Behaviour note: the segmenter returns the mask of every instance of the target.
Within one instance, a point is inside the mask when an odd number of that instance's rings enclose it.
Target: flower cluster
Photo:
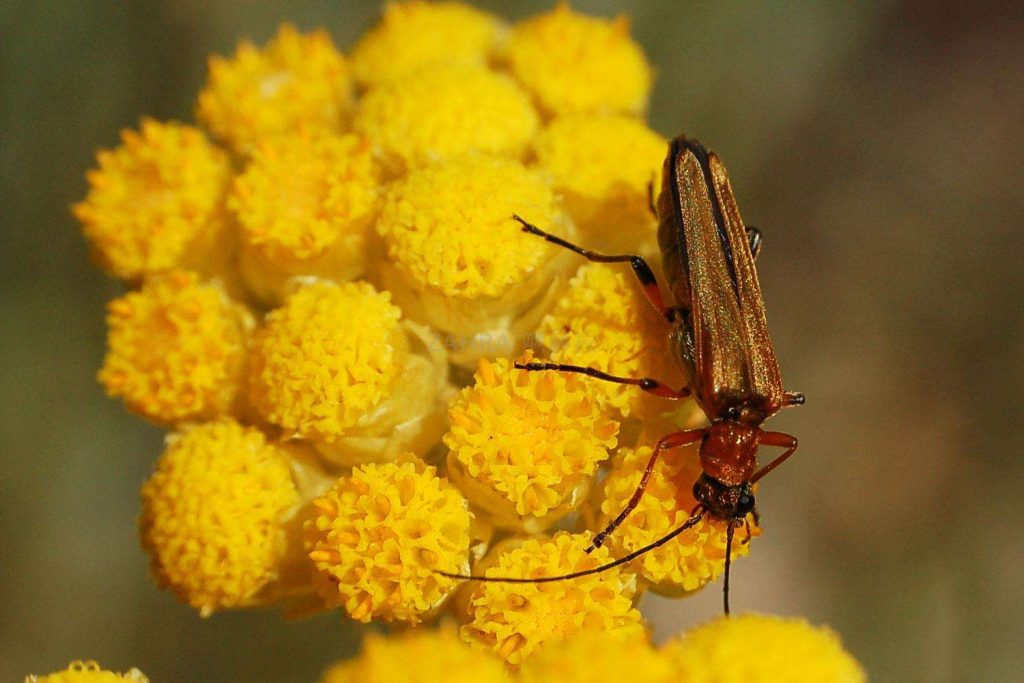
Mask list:
[[[459,624],[438,633],[413,631],[403,642],[371,638],[362,657],[328,671],[323,681],[397,680],[395,653],[426,661],[449,679],[502,680],[510,674],[491,657],[521,668],[523,680],[572,679],[563,671],[608,659],[607,672],[632,664],[663,681],[691,641],[653,651],[636,602],[647,589],[677,595],[693,592],[722,574],[726,523],[706,517],[687,532],[631,563],[573,580],[539,583],[476,582],[457,578],[468,574],[536,579],[596,568],[655,540],[685,521],[694,503],[689,491],[700,470],[695,449],[671,450],[655,469],[640,508],[595,552],[586,547],[635,490],[659,425],[695,421],[693,403],[676,404],[576,374],[523,370],[516,365],[542,359],[683,384],[667,347],[667,329],[623,268],[586,262],[522,230],[513,213],[564,238],[601,249],[639,251],[656,263],[655,224],[648,201],[667,143],[644,123],[652,73],[625,20],[584,16],[564,5],[514,25],[458,2],[388,2],[381,20],[345,57],[322,30],[304,34],[286,25],[263,47],[243,42],[233,56],[210,59],[208,83],[196,100],[197,125],[146,120],[115,149],[99,153],[87,198],[74,207],[99,266],[129,288],[108,306],[108,350],[99,381],[132,412],[170,430],[165,449],[143,489],[140,534],[157,582],[204,615],[231,608],[280,605],[297,614],[340,608],[350,619],[415,625],[447,614]],[[751,515],[748,536],[733,548],[738,557],[761,531]]]

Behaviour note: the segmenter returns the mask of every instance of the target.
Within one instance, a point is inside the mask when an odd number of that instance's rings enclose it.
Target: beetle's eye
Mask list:
[[[737,500],[736,511],[738,515],[745,515],[754,509],[755,499],[753,495],[745,494],[741,494]]]
[[[729,407],[726,412],[727,418],[731,420],[735,420],[739,418],[740,413],[738,408],[734,407]]]

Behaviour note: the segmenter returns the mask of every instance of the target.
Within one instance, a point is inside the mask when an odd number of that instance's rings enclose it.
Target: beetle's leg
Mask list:
[[[674,399],[686,398],[691,394],[690,389],[686,387],[676,390],[663,383],[651,378],[629,378],[609,374],[595,368],[542,361],[543,362],[514,363],[514,368],[530,371],[539,371],[550,370],[583,374],[600,380],[636,386],[644,391],[663,398]]]
[[[658,217],[654,194],[654,181],[650,180],[647,184],[647,193],[648,207],[651,214],[652,214],[656,220]]]
[[[596,535],[585,552],[589,553],[602,546],[607,537],[615,530],[638,505],[646,488],[659,455],[661,451],[686,445],[699,440],[704,437],[705,429],[695,429],[668,434],[660,439],[655,446],[642,475],[639,484],[624,508],[615,519]]]
[[[761,231],[757,227],[751,226],[747,226],[745,228],[751,252],[753,258],[757,259],[763,245],[763,236]]]
[[[798,392],[786,392],[784,395],[783,407],[788,407],[798,405],[803,405],[805,402],[805,394]]]
[[[521,224],[523,231],[539,236],[552,243],[572,251],[593,262],[610,263],[629,262],[636,277],[639,281],[647,298],[652,305],[667,321],[671,322],[675,321],[675,310],[666,305],[655,276],[651,268],[641,256],[635,255],[607,255],[585,249],[544,231],[529,223],[516,214],[512,217]]]
[[[779,432],[763,432],[759,440],[759,444],[764,445],[775,446],[788,449],[786,451],[759,470],[750,479],[751,484],[755,483],[780,465],[794,453],[798,446],[798,442],[797,438],[787,434]]]

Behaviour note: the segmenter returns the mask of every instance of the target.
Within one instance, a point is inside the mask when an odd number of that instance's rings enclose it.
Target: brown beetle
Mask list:
[[[527,371],[551,370],[580,373],[605,381],[631,385],[671,400],[693,396],[711,423],[709,427],[670,433],[657,442],[637,489],[621,513],[594,538],[588,552],[599,546],[639,503],[661,451],[700,441],[701,476],[694,485],[693,494],[698,503],[687,522],[654,543],[599,567],[564,575],[530,579],[466,576],[459,578],[528,583],[558,581],[600,572],[626,563],[672,539],[701,520],[705,515],[728,522],[724,590],[724,612],[729,614],[729,575],[734,531],[754,509],[752,485],[790,457],[797,449],[797,439],[787,434],[762,430],[760,424],[784,407],[803,404],[804,395],[785,391],[767,328],[764,305],[753,261],[761,246],[760,232],[743,224],[725,169],[718,157],[693,140],[680,136],[671,142],[664,166],[656,211],[659,221],[658,239],[673,304],[667,305],[651,268],[640,255],[601,255],[560,239],[515,216],[525,230],[598,263],[629,262],[649,301],[671,325],[670,345],[688,376],[688,386],[676,390],[654,379],[619,377],[588,367],[542,362],[516,364]],[[758,468],[757,455],[759,446],[776,446],[786,450],[765,466]]]

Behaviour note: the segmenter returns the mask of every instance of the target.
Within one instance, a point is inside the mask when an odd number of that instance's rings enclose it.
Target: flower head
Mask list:
[[[514,368],[510,359],[494,361],[480,360],[473,385],[462,390],[448,409],[451,426],[443,441],[450,450],[448,458],[449,476],[460,485],[474,504],[488,511],[493,521],[500,526],[539,531],[578,506],[599,466],[615,445],[619,424],[606,416],[589,392],[585,380],[570,374],[551,372],[531,372]]]
[[[627,268],[591,263],[581,267],[554,308],[541,322],[537,336],[548,349],[552,361],[590,367],[615,375],[634,378],[650,377],[681,387],[686,383],[670,354],[667,343],[669,327],[646,299],[640,286]],[[668,411],[677,405],[665,399],[650,395],[633,386],[589,379],[594,393],[602,405],[613,408],[625,417]]]
[[[474,156],[416,170],[391,187],[376,225],[388,255],[379,265],[382,283],[392,292],[404,310],[417,320],[447,332],[452,361],[471,368],[479,358],[518,353],[523,338],[534,330],[537,317],[554,295],[558,280],[554,277],[564,269],[567,255],[557,252],[539,238],[524,233],[511,216],[516,212],[565,235],[573,235],[564,213],[559,210],[554,192],[543,176],[513,160]]]
[[[538,126],[538,117],[525,92],[509,77],[482,67],[455,63],[436,67],[370,90],[361,100],[353,122],[354,130],[380,146],[388,166],[394,173],[476,152],[517,158],[521,157]]]
[[[610,20],[585,15],[572,11],[567,3],[561,1],[553,10],[515,25],[505,50],[505,57],[513,74],[534,97],[542,109],[550,115],[620,112],[640,115],[646,108],[652,80],[651,70],[639,46],[630,38],[628,20],[623,16]]]
[[[563,116],[555,120],[536,137],[533,148],[538,165],[552,174],[556,190],[564,195],[567,209],[589,245],[609,251],[637,250],[637,243],[646,238],[653,243],[656,221],[651,211],[649,190],[656,190],[667,145],[665,139],[637,119],[623,115],[590,116]]]
[[[301,126],[339,133],[347,119],[351,104],[351,76],[345,59],[335,48],[327,32],[323,30],[302,34],[286,23],[263,49],[243,40],[230,60],[216,55],[209,60],[208,85],[199,95],[195,116],[219,139],[223,140],[237,152],[247,155],[262,140],[296,132]]]
[[[116,149],[100,151],[97,156],[98,168],[88,172],[90,189],[87,198],[73,207],[98,263],[110,274],[123,279],[136,280],[147,274],[178,267],[192,268],[205,273],[216,272],[219,259],[229,246],[222,200],[232,173],[228,155],[210,142],[200,130],[189,126],[143,119],[140,131],[125,130],[121,132],[122,145]]]
[[[324,675],[319,683],[404,683],[415,680],[428,682],[441,681],[448,683],[511,683],[511,678],[500,660],[488,653],[469,646],[460,639],[456,630],[444,624],[439,630],[417,629],[386,637],[370,633],[365,639],[359,657],[334,665]]]
[[[257,593],[278,576],[278,567],[287,543],[282,525],[300,501],[286,455],[265,439],[259,431],[227,419],[203,424],[188,432],[171,437],[152,474],[143,487],[140,532],[144,548],[149,552],[156,581],[207,616],[217,609],[257,604]]]
[[[838,636],[827,627],[815,627],[803,620],[751,614],[740,616],[722,617],[698,627],[667,643],[662,652],[672,663],[677,679],[695,683],[771,683],[778,681],[817,683],[825,681],[836,683],[859,683],[867,680],[861,665],[842,646]],[[770,643],[770,647],[751,647],[758,644]]]
[[[470,642],[496,653],[516,666],[539,649],[582,633],[604,633],[614,638],[639,639],[644,632],[640,614],[632,603],[636,588],[635,577],[616,568],[604,572],[565,581],[525,584],[481,582],[469,597],[469,621],[462,628],[462,635]],[[483,561],[487,567],[484,576],[536,578],[573,572],[596,567],[612,559],[603,547],[589,554],[584,551],[591,536],[558,532],[552,539],[525,539],[515,547]]]
[[[244,172],[236,178],[228,203],[241,226],[242,268],[248,286],[265,300],[278,301],[283,297],[284,279],[296,275],[314,275],[341,281],[351,279],[360,274],[366,265],[366,241],[378,199],[378,172],[368,143],[355,135],[298,134],[261,144],[255,151]]]
[[[25,683],[148,683],[148,678],[138,670],[133,668],[122,674],[103,669],[94,661],[74,661],[64,670],[43,676],[30,675],[26,677]]]
[[[142,287],[108,303],[108,350],[99,378],[110,396],[121,396],[129,409],[159,423],[175,424],[183,420],[206,419],[234,412],[242,384],[249,331],[254,324],[251,314],[243,307],[233,302],[217,286],[200,284],[195,274],[177,270],[148,278]]]
[[[654,649],[646,635],[636,638],[623,638],[614,633],[596,632],[585,632],[572,637],[555,647],[540,650],[524,662],[520,670],[519,682],[524,683],[549,683],[553,681],[562,681],[574,683],[608,683],[614,681],[628,681],[632,683],[674,683],[679,679],[675,676],[668,659]]]
[[[303,286],[267,316],[264,326],[256,334],[252,358],[251,402],[264,418],[290,432],[307,438],[331,441],[356,426],[387,398],[408,352],[407,342],[399,325],[400,310],[391,304],[388,292],[378,292],[365,282],[338,284],[322,282]]]
[[[437,572],[465,573],[469,566],[471,516],[466,500],[452,485],[437,476],[434,467],[417,468],[413,462],[363,465],[337,481],[334,488],[313,501],[318,515],[306,525],[309,554],[318,571],[320,591],[329,604],[341,604],[352,619],[365,622],[375,619],[416,623],[435,612],[459,583]]]
[[[698,448],[694,446],[667,450],[661,454],[638,506],[608,538],[606,544],[615,556],[622,556],[648,545],[685,523],[697,503],[692,496],[692,486],[701,474]],[[727,522],[705,516],[696,525],[660,547],[651,550],[635,560],[630,566],[658,591],[675,595],[692,592],[714,580],[724,571]],[[633,449],[622,449],[614,461],[611,470],[596,493],[596,502],[585,507],[584,517],[592,529],[602,529],[620,513],[636,489],[652,451],[648,445]],[[748,554],[749,546],[742,528],[736,533],[731,552],[733,559]],[[762,533],[750,515],[751,536]]]
[[[502,22],[492,15],[461,2],[427,2],[423,0],[390,1],[385,5],[381,21],[363,36],[352,50],[352,70],[357,80],[364,86],[380,85],[408,76],[427,67],[450,63],[485,65],[495,47],[503,27]]]

